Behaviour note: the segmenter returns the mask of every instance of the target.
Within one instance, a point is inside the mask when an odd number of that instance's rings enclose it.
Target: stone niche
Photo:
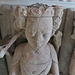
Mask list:
[[[75,59],[73,58],[75,55],[75,13],[74,9],[65,9],[64,12],[61,25],[59,29],[56,31],[55,35],[51,38],[50,42],[52,43],[56,50],[58,56],[59,62],[59,67],[60,75],[75,75],[75,71],[74,73],[75,67],[75,63],[74,65]],[[17,6],[7,5],[1,5],[0,8],[0,24],[1,38],[0,36],[1,40],[0,45],[2,45],[8,42],[9,39],[14,36],[17,32],[14,30],[13,23],[15,21],[14,10],[16,7]],[[2,59],[0,59],[0,64],[2,64],[0,68],[1,71],[0,72],[1,75],[8,75],[8,71],[9,73],[10,71],[11,66],[10,68],[11,60],[11,59],[14,53],[15,47],[19,45],[20,43],[27,42],[27,38],[26,40],[25,35],[23,35],[23,37],[18,38],[14,44],[12,45],[8,51],[10,52],[8,53],[6,53],[5,57]]]

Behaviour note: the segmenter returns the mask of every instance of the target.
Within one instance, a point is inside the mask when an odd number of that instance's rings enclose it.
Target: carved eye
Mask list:
[[[30,36],[33,38],[36,36],[34,35],[35,36]]]
[[[36,35],[36,32],[33,32],[35,33],[31,33],[33,34],[31,35],[33,39]]]
[[[50,36],[50,33],[47,33],[43,34],[43,36],[44,38]]]

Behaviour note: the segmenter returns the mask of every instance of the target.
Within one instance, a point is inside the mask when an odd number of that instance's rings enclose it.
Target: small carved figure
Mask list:
[[[57,54],[59,54],[59,49],[61,46],[62,34],[63,33],[59,31],[58,30],[56,34],[55,32],[55,34],[52,39],[53,39],[52,43],[54,46],[56,50]]]
[[[10,75],[47,75],[49,72],[51,68],[51,74],[48,75],[59,75],[59,71],[58,64],[57,55],[55,50],[52,44],[48,43],[49,39],[50,41],[51,36],[53,36],[55,32],[59,27],[62,19],[63,12],[63,8],[58,6],[52,6],[52,7],[42,4],[33,4],[32,6],[24,7],[25,6],[20,6],[16,7],[15,14],[16,21],[15,22],[14,26],[15,30],[19,31],[23,29],[24,31],[25,29],[25,34],[26,38],[28,41],[27,43],[23,43],[21,44],[17,47],[16,47],[14,55],[12,61],[12,67]],[[24,14],[24,18],[23,16]],[[21,15],[18,15],[19,14]]]
[[[15,17],[15,21],[13,25],[14,25],[14,29],[17,31],[20,31],[21,29],[25,29],[24,25],[25,27],[25,17],[27,13],[25,10],[27,9],[23,6],[17,6],[14,13]]]

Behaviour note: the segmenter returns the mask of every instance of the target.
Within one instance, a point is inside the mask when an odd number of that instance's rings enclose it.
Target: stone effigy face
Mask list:
[[[55,50],[52,44],[48,43],[49,39],[50,41],[51,36],[53,36],[54,35],[56,30],[59,28],[62,18],[63,12],[63,8],[58,6],[52,6],[52,7],[42,4],[33,4],[33,5],[25,7],[26,6],[17,6],[15,10],[15,16],[14,29],[18,32],[20,32],[22,30],[25,32],[23,33],[22,31],[22,35],[26,35],[25,36],[28,41],[27,43],[23,43],[21,44],[17,47],[16,47],[14,55],[12,61],[12,68],[10,74],[11,75],[47,75],[51,69],[51,74],[48,75],[59,75],[59,71],[58,64],[57,55]],[[13,38],[12,41],[14,40]]]

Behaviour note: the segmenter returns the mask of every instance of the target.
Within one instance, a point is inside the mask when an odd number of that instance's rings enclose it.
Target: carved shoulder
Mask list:
[[[55,49],[52,44],[48,43],[50,44],[48,44],[50,48],[50,54],[52,55],[50,55],[53,61],[53,62],[58,63],[57,54],[55,50]]]
[[[16,64],[20,61],[20,60],[22,56],[23,51],[26,44],[24,43],[22,44],[20,44],[20,45],[16,47],[15,51],[12,62],[14,66]]]

